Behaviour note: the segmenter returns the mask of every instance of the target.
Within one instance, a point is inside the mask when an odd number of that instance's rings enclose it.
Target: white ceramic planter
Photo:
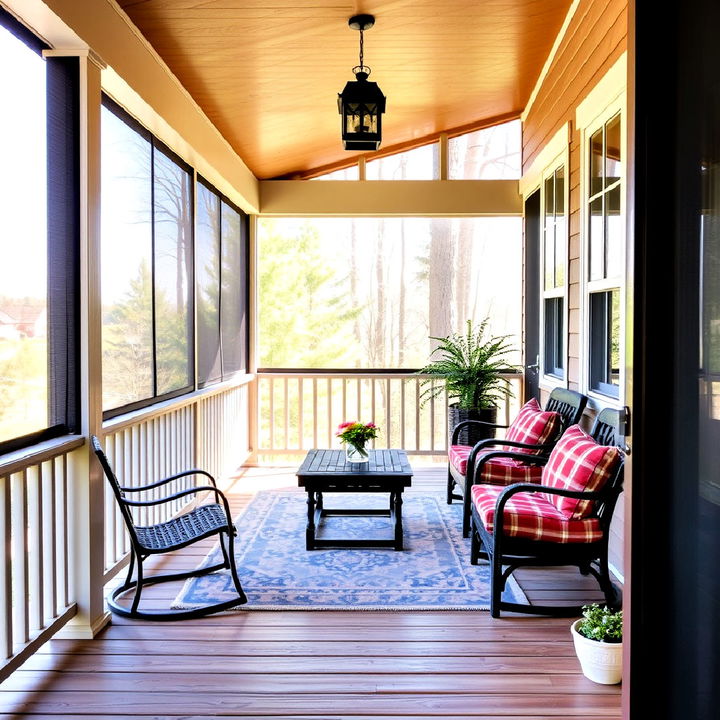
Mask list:
[[[580,662],[583,673],[588,679],[601,684],[616,684],[622,681],[622,643],[607,643],[589,639],[581,635],[576,628],[582,620],[577,620],[571,626],[571,631],[574,642],[576,653]]]

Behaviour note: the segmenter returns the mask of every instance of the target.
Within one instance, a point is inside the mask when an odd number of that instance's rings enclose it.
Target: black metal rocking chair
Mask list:
[[[166,621],[195,618],[222,611],[247,602],[237,572],[234,556],[234,538],[236,530],[233,524],[227,499],[217,487],[214,478],[207,472],[197,469],[188,470],[140,487],[124,487],[120,485],[97,438],[92,435],[91,443],[117,500],[131,540],[131,554],[128,574],[124,583],[112,591],[107,601],[110,610],[121,616],[147,620]],[[188,610],[168,611],[142,611],[138,609],[143,586],[203,575],[221,569],[229,569],[237,594],[237,598]],[[149,556],[174,551],[215,534],[219,536],[224,562],[191,571],[144,577],[142,564]],[[149,526],[140,526],[135,523],[131,509],[157,505],[202,492],[214,493],[216,502],[201,505],[186,513],[168,521]],[[162,498],[144,501],[127,499],[126,493],[136,493],[160,487],[180,478],[199,474],[210,480],[208,484],[182,490]],[[130,609],[118,602],[119,597],[134,587],[135,593]],[[132,580],[134,567],[137,562],[137,580]],[[227,536],[227,549],[224,541]]]

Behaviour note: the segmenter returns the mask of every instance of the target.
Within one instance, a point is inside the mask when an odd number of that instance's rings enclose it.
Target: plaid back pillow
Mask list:
[[[564,433],[551,453],[548,461],[543,470],[541,484],[553,487],[578,491],[599,491],[612,476],[621,460],[621,452],[617,447],[600,445],[577,425],[573,425]],[[594,502],[550,494],[545,495],[567,519],[581,519],[587,517],[592,513]]]
[[[542,410],[536,399],[533,398],[522,407],[514,421],[507,431],[505,439],[513,441],[536,445],[545,443],[557,436],[561,426],[561,415],[556,412]],[[517,452],[522,452],[536,455],[538,451],[519,448],[507,448]]]

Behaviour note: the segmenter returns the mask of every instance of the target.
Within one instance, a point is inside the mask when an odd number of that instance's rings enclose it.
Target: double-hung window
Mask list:
[[[623,357],[622,352],[622,293],[624,266],[624,244],[622,146],[622,114],[617,112],[586,134],[587,171],[586,230],[587,239],[586,254],[586,304],[588,351],[587,373],[589,390],[613,398],[619,398]]]
[[[542,184],[543,226],[543,238],[542,317],[543,334],[542,341],[542,375],[561,380],[565,378],[565,306],[567,263],[567,228],[565,190],[566,186],[564,164],[556,165],[545,177]]]

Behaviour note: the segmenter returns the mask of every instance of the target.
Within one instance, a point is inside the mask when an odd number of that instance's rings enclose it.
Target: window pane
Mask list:
[[[606,194],[606,259],[607,265],[606,278],[620,277],[623,261],[622,253],[623,223],[621,216],[621,186],[618,185]]]
[[[563,349],[564,327],[564,298],[550,298],[545,300],[544,313],[544,323],[545,327],[544,338],[544,373],[560,378],[564,377],[564,354]]]
[[[227,378],[229,374],[246,369],[246,273],[242,221],[241,215],[223,201],[222,206],[222,254],[221,309],[222,357],[223,378]]]
[[[111,409],[153,396],[152,256],[151,191],[151,143],[104,106],[102,112],[102,232],[103,396],[103,409]]]
[[[392,155],[368,162],[366,166],[366,180],[431,180],[439,178],[439,166],[438,143],[434,143]]]
[[[590,259],[589,280],[597,280],[605,277],[604,270],[604,239],[603,200],[602,196],[590,202],[589,235]]]
[[[565,177],[564,166],[560,166],[555,173],[555,211],[556,215],[561,215],[564,213],[565,187]]]
[[[602,128],[592,135],[590,142],[590,196],[594,195],[603,189],[603,130]]]
[[[564,211],[564,194],[565,190],[564,181],[564,169],[562,166],[555,172],[555,281],[555,287],[560,287],[564,285],[565,281],[566,249],[566,238],[565,240],[566,227]]]
[[[192,285],[192,236],[191,229],[192,213],[190,187],[191,175],[162,152],[155,150],[154,156],[155,283],[154,294],[155,303],[157,396],[186,387],[191,383],[190,370],[191,366],[190,355],[193,340],[190,289]]]
[[[518,120],[450,138],[448,142],[448,167],[449,179],[515,179],[521,177],[521,122]]]
[[[554,180],[552,176],[545,180],[544,187],[545,198],[544,241],[544,286],[546,290],[555,288],[555,229],[554,206]]]
[[[492,334],[510,334],[518,353],[508,361],[519,362],[521,303],[521,220],[517,218],[384,218],[263,219],[259,222],[259,335],[261,367],[374,368],[419,368],[425,364],[434,345],[429,336],[445,336],[456,331],[464,331],[467,318],[478,321],[489,315]]]
[[[612,397],[619,397],[620,359],[620,289],[614,289],[610,291],[594,293],[590,294],[590,387],[594,390]]]
[[[609,379],[609,383],[619,388],[620,374],[620,293],[619,288],[611,291],[610,309],[611,313],[610,324],[610,350]]]
[[[620,115],[617,115],[606,124],[606,154],[605,165],[606,187],[616,181],[620,179],[622,170],[621,157],[621,152]]]
[[[353,165],[353,166],[320,175],[309,179],[314,180],[359,180],[359,170],[357,165]]]
[[[2,79],[4,103],[0,118],[0,148],[3,170],[0,174],[1,223],[0,266],[0,420],[0,443],[48,427],[47,260],[46,100],[45,64],[42,58],[0,26],[0,63],[5,70]]]
[[[200,386],[221,379],[220,343],[220,197],[202,184],[197,183],[197,222],[196,241],[197,265],[196,269],[197,283],[197,344],[198,382]]]

